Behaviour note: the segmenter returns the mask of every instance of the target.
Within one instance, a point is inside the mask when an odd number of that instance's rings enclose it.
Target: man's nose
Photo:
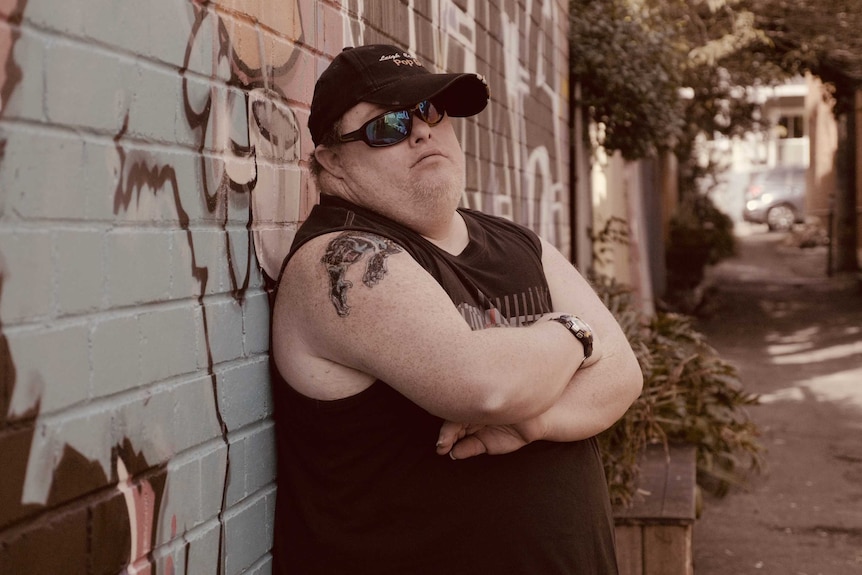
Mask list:
[[[415,142],[421,139],[430,139],[433,127],[431,126],[423,120],[417,109],[414,113],[413,123],[411,135],[411,139]]]

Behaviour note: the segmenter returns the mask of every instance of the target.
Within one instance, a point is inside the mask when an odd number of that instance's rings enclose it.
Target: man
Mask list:
[[[642,378],[636,359],[616,322],[584,279],[554,247],[514,223],[458,207],[465,186],[465,160],[450,117],[475,115],[487,105],[488,90],[483,78],[472,74],[431,74],[413,56],[394,46],[376,45],[344,49],[317,81],[308,124],[316,147],[310,164],[322,198],[300,230],[282,271],[273,309],[272,352],[277,372],[274,385],[279,457],[274,559],[276,573],[471,574],[616,574],[612,523],[606,483],[594,435],[612,425],[640,393]]]

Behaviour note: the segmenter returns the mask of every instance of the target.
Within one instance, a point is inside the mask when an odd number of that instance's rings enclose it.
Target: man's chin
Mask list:
[[[426,185],[414,189],[414,197],[422,203],[430,206],[435,205],[439,207],[447,207],[452,204],[453,210],[460,203],[460,199],[463,192],[463,186],[449,181],[443,182],[430,182]]]

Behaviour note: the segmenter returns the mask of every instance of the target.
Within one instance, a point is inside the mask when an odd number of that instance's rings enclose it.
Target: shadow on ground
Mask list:
[[[739,257],[723,262],[710,271],[706,315],[697,325],[723,358],[737,366],[747,390],[761,395],[761,404],[750,409],[751,416],[761,429],[767,469],[760,475],[751,477],[745,487],[735,487],[724,499],[706,498],[703,512],[694,529],[694,558],[696,575],[759,574],[790,575],[838,575],[862,573],[862,292],[855,277],[826,278],[826,249],[800,250],[783,244],[784,235],[756,231],[739,237]]]

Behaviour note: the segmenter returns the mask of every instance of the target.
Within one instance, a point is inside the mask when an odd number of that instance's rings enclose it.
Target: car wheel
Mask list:
[[[796,215],[793,209],[787,205],[780,205],[770,208],[767,214],[767,223],[770,231],[787,231],[791,229],[796,219]]]

